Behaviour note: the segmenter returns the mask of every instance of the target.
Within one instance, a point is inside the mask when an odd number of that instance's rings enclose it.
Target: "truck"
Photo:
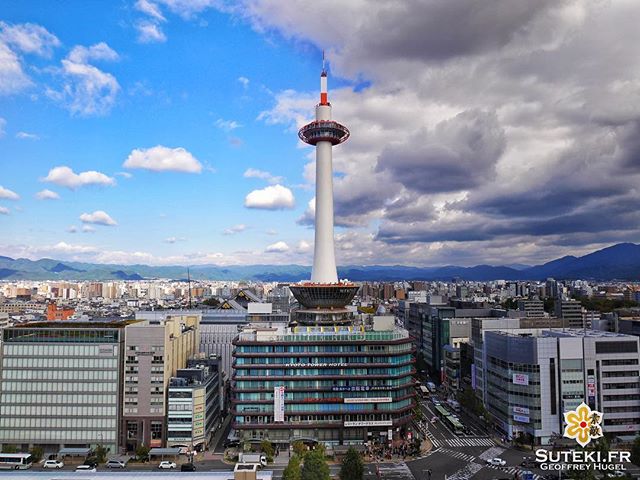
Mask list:
[[[260,453],[242,453],[239,457],[239,462],[245,464],[256,464],[260,468],[267,466],[267,460],[265,455]]]

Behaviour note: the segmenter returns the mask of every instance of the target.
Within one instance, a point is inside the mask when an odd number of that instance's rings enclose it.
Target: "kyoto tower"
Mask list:
[[[296,318],[300,323],[311,324],[326,324],[347,323],[350,318],[346,305],[351,302],[358,289],[355,284],[338,281],[335,257],[334,236],[333,183],[332,154],[332,147],[346,141],[350,135],[349,129],[331,119],[331,105],[328,100],[327,77],[323,59],[323,67],[320,79],[320,101],[315,108],[315,120],[300,129],[298,135],[302,141],[316,147],[316,196],[314,257],[311,281],[289,286],[292,293],[302,306],[296,313]]]

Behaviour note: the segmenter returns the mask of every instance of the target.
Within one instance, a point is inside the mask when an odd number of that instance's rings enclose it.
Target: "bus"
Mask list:
[[[419,388],[419,391],[423,399],[424,398],[428,398],[429,396],[429,390],[424,386],[422,384]]]
[[[464,428],[460,421],[455,417],[451,415],[448,416],[444,418],[447,425],[452,432],[456,434],[462,433],[464,429]]]
[[[0,469],[27,469],[32,467],[33,459],[32,455],[28,453],[0,453]]]
[[[435,412],[439,418],[440,417],[443,421],[446,417],[450,416],[450,414],[442,405],[438,405],[434,407]]]

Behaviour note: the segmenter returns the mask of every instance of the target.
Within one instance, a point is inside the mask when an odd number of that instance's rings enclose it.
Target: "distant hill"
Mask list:
[[[602,249],[581,257],[567,256],[536,266],[516,264],[505,266],[480,265],[471,267],[450,266],[428,267],[416,267],[397,265],[344,266],[338,269],[339,277],[357,281],[434,280],[449,280],[455,277],[471,281],[506,280],[543,280],[549,277],[559,279],[640,280],[640,244],[622,243]],[[16,259],[0,255],[0,280],[51,280],[55,279],[76,280],[135,280],[161,278],[170,279],[184,279],[186,275],[186,266],[165,266],[98,264],[61,261],[50,259],[31,260],[22,258]],[[242,280],[294,282],[310,278],[311,270],[309,266],[293,265],[254,265],[232,266],[200,265],[190,267],[191,278],[195,280]]]

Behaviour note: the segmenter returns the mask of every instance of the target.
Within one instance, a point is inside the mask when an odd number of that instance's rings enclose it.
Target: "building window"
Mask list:
[[[138,426],[137,422],[127,422],[127,438],[130,439],[136,439],[138,435]]]
[[[154,440],[162,439],[162,436],[163,426],[162,422],[154,421],[153,421],[150,426],[151,432],[151,439]]]

